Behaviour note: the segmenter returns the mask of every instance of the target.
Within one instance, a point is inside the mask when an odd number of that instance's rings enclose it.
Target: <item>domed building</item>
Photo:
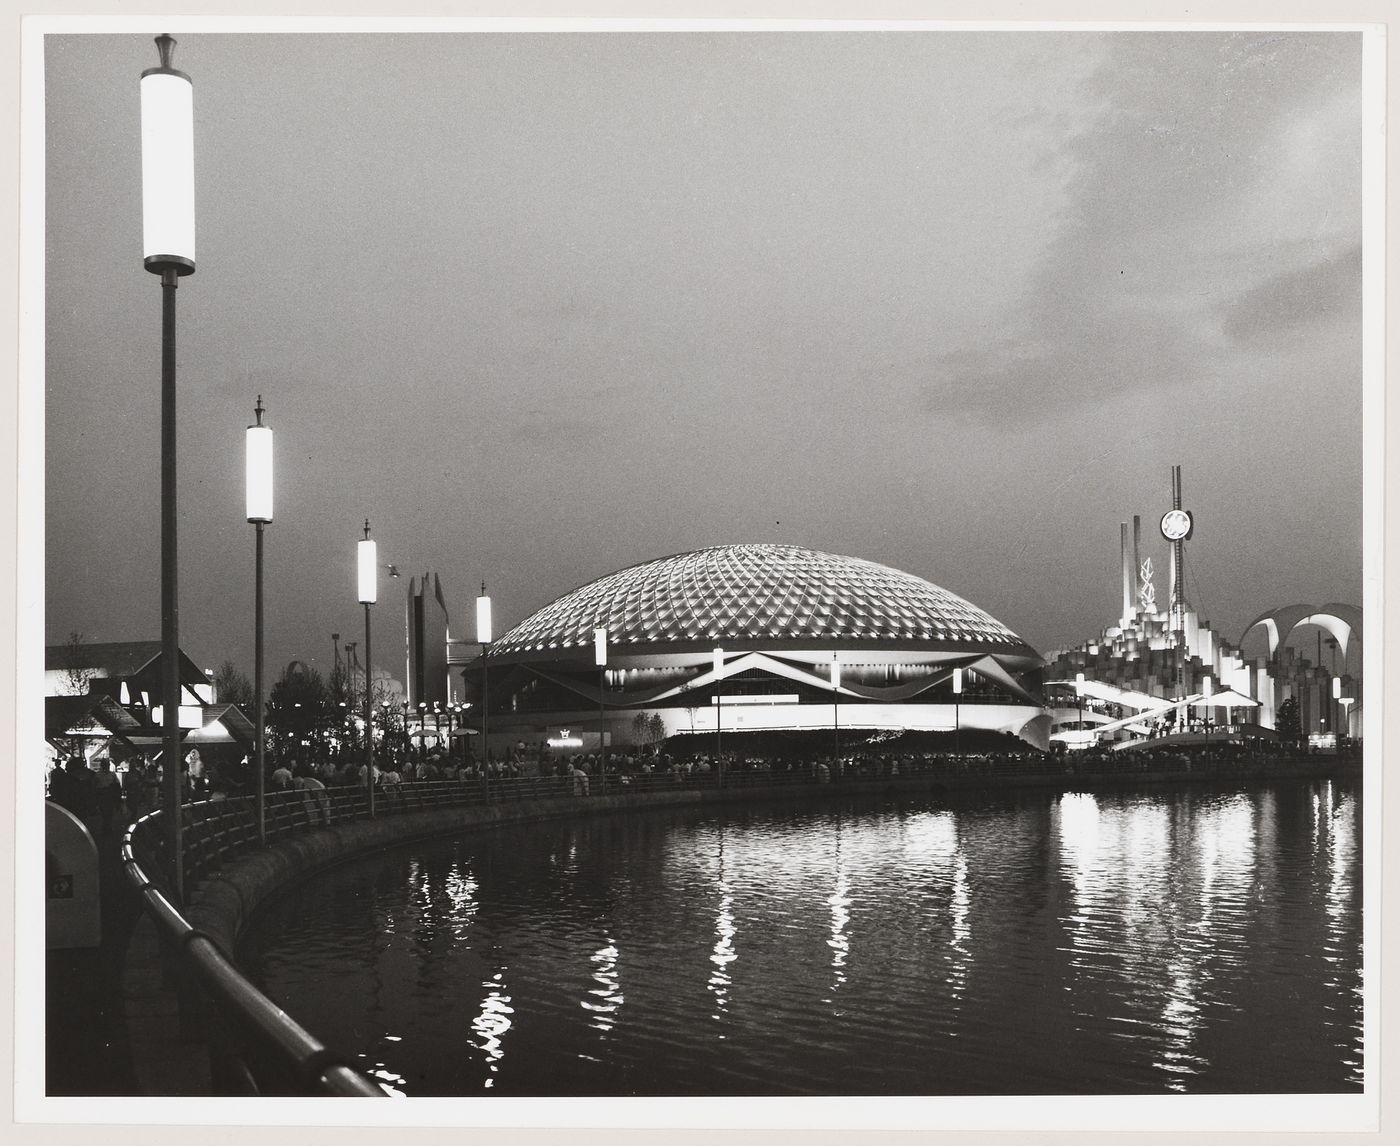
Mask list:
[[[915,575],[865,560],[790,545],[740,544],[713,547],[642,562],[592,581],[551,602],[492,643],[489,655],[490,731],[494,751],[507,742],[548,740],[557,747],[596,750],[603,727],[611,747],[635,743],[639,714],[666,733],[794,729],[983,729],[1011,733],[1043,748],[1049,728],[1039,697],[1042,658],[1005,625],[965,599]],[[606,628],[606,667],[596,664],[595,632]]]

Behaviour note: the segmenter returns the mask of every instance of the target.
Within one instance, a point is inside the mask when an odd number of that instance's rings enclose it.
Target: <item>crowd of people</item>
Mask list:
[[[625,747],[615,752],[553,756],[546,745],[517,745],[482,762],[473,755],[451,756],[436,748],[414,748],[375,757],[373,785],[391,799],[398,785],[428,782],[493,782],[528,777],[559,777],[576,796],[627,787],[637,777],[669,777],[677,782],[705,782],[722,775],[737,784],[806,779],[822,783],[852,779],[876,779],[934,773],[952,776],[1081,775],[1111,773],[1179,772],[1227,775],[1300,754],[1298,749],[1267,740],[1223,741],[1208,746],[1123,752],[1102,745],[1075,751],[1017,751],[952,753],[932,751],[879,751],[879,745],[859,745],[846,752],[773,757],[741,752],[668,752],[664,746]],[[145,756],[131,760],[119,772],[106,757],[90,763],[77,751],[50,772],[47,797],[72,811],[95,832],[107,835],[160,806],[166,795],[161,764]],[[362,754],[347,751],[310,759],[267,759],[266,792],[301,792],[310,818],[330,823],[329,789],[366,785],[366,765]],[[250,757],[223,768],[205,765],[196,749],[182,760],[182,791],[186,800],[212,800],[251,795],[256,786]]]

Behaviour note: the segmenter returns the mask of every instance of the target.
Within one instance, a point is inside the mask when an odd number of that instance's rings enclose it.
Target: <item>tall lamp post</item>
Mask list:
[[[481,711],[482,733],[482,759],[483,775],[487,775],[489,762],[488,733],[488,655],[489,645],[492,639],[492,616],[491,599],[486,594],[486,585],[483,580],[480,594],[476,601],[476,617],[477,639],[482,649],[482,706]]]
[[[1078,713],[1077,730],[1080,734],[1081,747],[1087,746],[1083,736],[1084,729],[1083,724],[1084,692],[1085,676],[1084,672],[1077,672],[1075,679],[1075,690],[1077,699]]]
[[[364,538],[357,543],[358,569],[358,599],[364,606],[366,659],[366,680],[364,696],[366,779],[369,814],[374,818],[375,808],[372,687],[371,605],[377,600],[377,543],[370,538],[369,520],[365,519]]]
[[[606,771],[606,736],[604,706],[605,677],[608,654],[608,629],[604,627],[594,628],[595,663],[598,669],[599,681],[599,722],[600,744],[600,776]]]
[[[721,757],[722,745],[721,737],[722,733],[722,674],[724,663],[723,648],[716,647],[713,652],[713,661],[712,665],[716,688],[715,700],[716,716],[716,769],[717,775],[722,777],[722,761]]]
[[[171,61],[176,40],[164,34],[155,39],[160,65],[141,72],[140,85],[144,269],[160,276],[162,290],[161,551],[163,748],[169,828],[170,864],[176,900],[183,902],[183,881],[179,709],[178,581],[176,447],[176,292],[179,278],[195,271],[195,233],[193,143],[193,94],[191,77],[173,68]]]
[[[963,670],[960,666],[953,669],[952,686],[955,699],[955,756],[960,759],[961,754],[960,747],[960,699],[963,689]]]
[[[259,394],[255,407],[255,424],[246,429],[246,519],[255,525],[255,661],[254,669],[255,753],[257,828],[259,844],[266,844],[265,811],[264,612],[264,527],[273,520],[273,431],[261,421],[264,411]]]
[[[1213,706],[1207,705],[1205,709],[1205,734],[1204,739],[1207,762],[1209,761],[1209,754],[1210,735],[1213,712]],[[1210,675],[1203,676],[1202,687],[1204,696],[1208,701],[1213,695],[1213,681]]]
[[[1342,734],[1337,731],[1342,725],[1336,714],[1341,698],[1341,678],[1334,675],[1331,682],[1332,710],[1331,714],[1334,732],[1334,744],[1340,748],[1340,738]]]
[[[839,694],[842,672],[840,663],[834,651],[831,669],[831,681],[833,692],[833,771],[838,770],[840,757],[839,722]]]

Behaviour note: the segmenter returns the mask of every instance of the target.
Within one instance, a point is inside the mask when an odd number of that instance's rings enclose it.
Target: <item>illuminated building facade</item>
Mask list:
[[[1039,697],[1040,656],[1011,630],[974,604],[920,577],[869,561],[789,545],[741,544],[714,547],[643,562],[583,585],[534,613],[490,645],[490,726],[493,742],[554,740],[586,749],[597,748],[602,729],[612,744],[628,744],[637,714],[660,717],[667,733],[796,729],[981,729],[1006,732],[1043,747],[1049,728]],[[606,629],[606,665],[597,665],[595,633]]]
[[[407,702],[411,711],[421,702],[431,708],[435,702],[446,706],[451,699],[448,662],[449,616],[440,580],[436,573],[426,573],[421,577],[410,577],[406,600],[406,666]]]
[[[1361,716],[1360,650],[1361,610],[1345,604],[1296,605],[1270,610],[1246,626],[1236,646],[1199,618],[1186,596],[1184,552],[1195,523],[1181,507],[1179,468],[1173,470],[1173,506],[1162,518],[1161,534],[1169,544],[1170,583],[1166,601],[1159,604],[1151,555],[1144,555],[1140,517],[1121,525],[1122,611],[1118,621],[1081,645],[1049,653],[1045,677],[1051,739],[1076,748],[1104,742],[1126,747],[1163,731],[1164,722],[1175,732],[1192,724],[1272,735],[1277,729],[1279,709],[1288,699],[1297,702],[1301,734],[1316,745],[1339,732],[1359,737]],[[1308,624],[1319,629],[1316,662],[1288,645],[1289,636]],[[1262,632],[1268,637],[1267,651],[1246,654],[1243,647]],[[1333,659],[1330,667],[1323,664],[1323,630]]]

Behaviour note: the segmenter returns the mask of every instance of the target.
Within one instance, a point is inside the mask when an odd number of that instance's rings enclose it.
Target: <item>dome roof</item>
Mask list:
[[[620,654],[680,647],[749,647],[829,644],[999,652],[1037,657],[1013,631],[970,602],[920,577],[869,561],[790,545],[742,544],[708,548],[644,562],[601,577],[560,597],[507,632],[492,645],[492,658],[529,660],[575,648],[592,648],[594,628],[607,627],[610,649]]]

